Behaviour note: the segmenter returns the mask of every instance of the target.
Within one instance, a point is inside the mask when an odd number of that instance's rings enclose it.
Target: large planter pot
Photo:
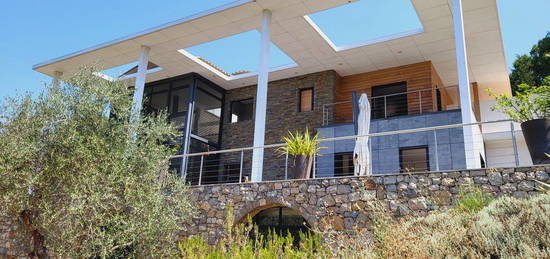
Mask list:
[[[531,157],[534,164],[550,164],[550,158],[545,154],[550,154],[550,119],[536,119],[534,120],[526,121],[521,124],[522,131]]]
[[[312,162],[313,160],[311,156],[305,155],[297,155],[299,156],[294,156],[294,162],[290,168],[289,169],[290,172],[294,180],[295,179],[309,179],[312,167]]]

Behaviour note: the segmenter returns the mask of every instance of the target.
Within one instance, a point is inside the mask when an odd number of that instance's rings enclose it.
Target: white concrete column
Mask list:
[[[263,10],[260,47],[260,60],[258,70],[258,77],[257,92],[255,106],[255,115],[254,138],[253,146],[255,147],[264,146],[267,102],[268,81],[269,61],[270,33],[271,11],[267,9]],[[258,182],[262,181],[264,149],[255,149],[253,150],[251,182]]]
[[[472,103],[467,56],[463,19],[462,0],[452,0],[452,7],[455,39],[456,51],[457,70],[459,87],[460,104],[462,119],[462,123],[471,123],[476,122],[472,107]],[[480,150],[479,145],[483,145],[479,131],[474,128],[478,126],[468,126],[463,128],[465,149],[466,167],[469,169],[481,167],[480,156]]]
[[[60,86],[60,81],[61,77],[63,74],[63,73],[59,71],[55,71],[54,74],[52,81],[52,87],[55,88],[59,88]]]
[[[149,57],[150,47],[146,46],[142,46],[138,63],[138,67],[135,80],[135,87],[134,85],[135,90],[133,98],[132,117],[131,119],[134,120],[139,119],[140,114],[142,107],[144,89],[146,80],[147,68],[149,61]]]

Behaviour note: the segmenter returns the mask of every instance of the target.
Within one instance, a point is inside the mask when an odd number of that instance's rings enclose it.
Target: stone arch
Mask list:
[[[299,206],[296,206],[282,199],[272,198],[267,198],[265,199],[260,199],[256,201],[250,202],[238,211],[237,210],[234,214],[236,221],[234,222],[238,224],[247,222],[248,216],[253,217],[260,212],[267,209],[277,207],[284,207],[292,209],[299,213],[299,215],[303,217],[309,226],[315,226],[317,222],[314,216],[307,213],[305,209]]]

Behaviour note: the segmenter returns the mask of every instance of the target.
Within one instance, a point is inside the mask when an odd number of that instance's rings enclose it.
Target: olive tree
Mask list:
[[[59,87],[49,87],[37,96],[25,95],[5,100],[0,111],[0,211],[0,217],[21,225],[16,235],[32,249],[31,257],[47,258],[50,253],[60,257],[110,258],[117,257],[165,256],[173,251],[182,221],[192,213],[192,208],[187,197],[184,182],[168,171],[169,159],[177,149],[178,130],[169,123],[165,112],[154,116],[141,115],[139,120],[131,120],[132,92],[124,82],[110,82],[95,76],[92,68],[84,68]]]

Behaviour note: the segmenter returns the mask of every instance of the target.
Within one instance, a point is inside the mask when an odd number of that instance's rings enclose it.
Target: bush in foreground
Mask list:
[[[396,221],[380,212],[373,216],[373,242],[368,242],[363,234],[359,236],[319,232],[312,236],[303,237],[300,246],[292,246],[291,239],[272,235],[261,241],[247,240],[247,231],[232,231],[228,237],[215,246],[209,246],[199,237],[193,237],[180,243],[181,258],[448,258],[550,258],[550,194],[543,194],[525,199],[518,199],[510,197],[502,197],[491,202],[484,207],[479,207],[490,198],[474,190],[471,194],[461,194],[457,209],[432,214],[425,217]],[[319,241],[328,236],[332,240]]]
[[[51,88],[34,98],[30,95],[6,100],[0,110],[0,196],[0,219],[8,219],[15,223],[21,222],[23,226],[15,233],[19,238],[18,242],[28,244],[32,251],[29,258],[46,258],[51,254],[64,258],[88,258],[164,256],[174,251],[176,235],[181,223],[190,212],[190,208],[182,181],[166,173],[169,157],[173,155],[175,150],[163,144],[177,138],[177,131],[174,126],[168,123],[165,115],[150,117],[144,115],[138,120],[131,119],[132,93],[125,83],[107,81],[95,76],[92,69],[83,69],[59,88]]]

